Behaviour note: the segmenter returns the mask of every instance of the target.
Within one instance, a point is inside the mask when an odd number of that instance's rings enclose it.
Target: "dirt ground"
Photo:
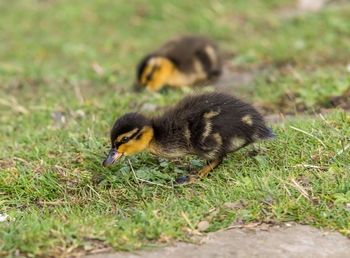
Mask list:
[[[301,225],[291,225],[288,227],[283,227],[275,226],[270,228],[256,229],[233,229],[210,233],[203,236],[199,244],[193,244],[178,242],[173,245],[162,248],[156,250],[140,251],[136,253],[127,253],[123,252],[92,255],[86,257],[93,258],[100,258],[104,257],[109,258],[137,258],[165,257],[169,258],[182,257],[200,257],[204,258],[215,257],[350,257],[350,240],[339,233],[323,231],[309,226]]]

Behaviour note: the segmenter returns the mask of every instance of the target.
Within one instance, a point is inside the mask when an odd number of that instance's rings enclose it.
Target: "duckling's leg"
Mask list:
[[[199,179],[200,178],[201,178],[205,176],[212,170],[216,168],[222,161],[222,159],[218,158],[220,159],[217,159],[208,164],[208,166],[207,166],[198,172]]]
[[[176,187],[185,185],[190,184],[199,179],[200,179],[205,176],[212,170],[216,168],[222,161],[222,160],[223,159],[219,158],[215,160],[210,162],[206,167],[200,170],[197,174],[198,175],[193,175],[182,177],[177,178],[175,181],[175,185]]]

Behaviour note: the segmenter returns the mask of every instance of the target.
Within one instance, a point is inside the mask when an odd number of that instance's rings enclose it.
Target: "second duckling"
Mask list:
[[[172,39],[167,42],[158,49],[141,60],[137,68],[137,88],[144,87],[150,91],[154,91],[166,86],[180,87],[193,85],[197,83],[210,80],[220,75],[222,67],[222,61],[217,46],[204,36],[194,35],[189,35]]]
[[[175,158],[190,154],[196,155],[208,161],[209,165],[199,171],[197,176],[182,177],[177,179],[177,184],[189,183],[208,174],[213,169],[218,166],[226,155],[260,139],[264,140],[274,138],[275,136],[270,128],[266,126],[262,117],[252,106],[230,95],[221,93],[204,93],[198,95],[188,96],[181,100],[177,105],[170,109],[160,116],[150,118],[138,113],[129,113],[124,115],[116,120],[111,131],[111,149],[108,156],[103,162],[103,166],[106,167],[114,163],[124,155],[129,155],[144,151],[149,152],[155,155],[168,158]]]

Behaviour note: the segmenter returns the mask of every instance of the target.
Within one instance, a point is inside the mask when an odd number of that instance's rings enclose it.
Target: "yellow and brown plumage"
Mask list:
[[[208,81],[220,75],[222,67],[222,61],[216,45],[212,43],[209,39],[203,36],[195,35],[189,35],[169,40],[157,50],[143,58],[138,65],[137,70],[137,80],[136,85],[138,89],[144,87],[148,90],[152,91],[157,90],[165,86],[181,87],[186,86],[190,86],[204,81]]]
[[[200,171],[197,176],[202,177],[221,163],[222,160],[228,153],[233,152],[259,139],[269,139],[274,137],[272,129],[266,126],[262,117],[252,106],[230,95],[221,93],[205,93],[197,95],[188,96],[183,99],[175,106],[169,109],[162,115],[156,117],[150,118],[138,113],[129,113],[121,117],[116,120],[111,131],[111,139],[112,147],[108,156],[103,163],[104,168],[112,164],[124,155],[130,155],[142,151],[146,151],[158,156],[169,158],[175,158],[190,154],[196,155],[208,161],[209,165]],[[185,178],[180,178],[179,183],[190,182],[196,177],[187,177]]]

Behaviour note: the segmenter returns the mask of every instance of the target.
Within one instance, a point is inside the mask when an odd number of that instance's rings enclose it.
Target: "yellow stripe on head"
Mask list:
[[[140,152],[147,148],[150,142],[153,138],[154,133],[153,128],[152,128],[148,126],[144,126],[139,133],[127,142],[123,144],[121,144],[118,148],[118,152],[122,152],[126,155],[136,154],[134,153]]]
[[[138,128],[136,128],[132,130],[123,134],[119,135],[116,140],[116,143],[120,142],[124,137],[129,137],[133,135],[133,134],[137,132]]]

